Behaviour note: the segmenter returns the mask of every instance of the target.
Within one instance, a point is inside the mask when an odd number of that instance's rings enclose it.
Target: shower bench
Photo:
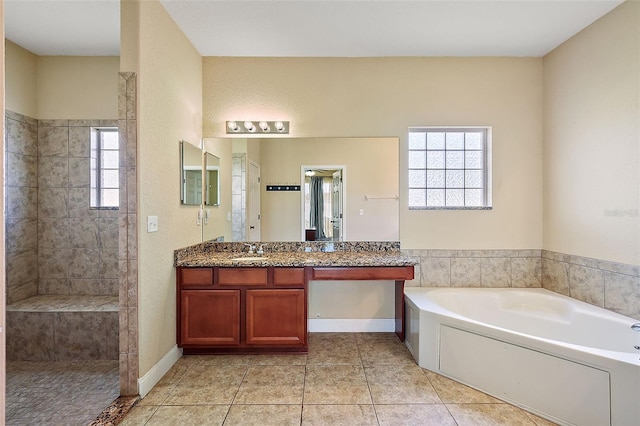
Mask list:
[[[119,334],[118,296],[70,295],[37,295],[10,304],[6,306],[7,359],[11,361],[118,360]]]

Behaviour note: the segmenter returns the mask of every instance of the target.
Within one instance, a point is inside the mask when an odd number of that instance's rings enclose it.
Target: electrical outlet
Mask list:
[[[148,216],[147,219],[147,231],[148,233],[157,232],[158,230],[158,216]]]

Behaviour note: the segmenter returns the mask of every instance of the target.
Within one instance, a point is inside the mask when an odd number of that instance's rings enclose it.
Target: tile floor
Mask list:
[[[85,426],[92,422],[119,394],[119,382],[118,361],[93,361],[39,362],[15,361],[7,362],[6,403],[5,425],[46,425]]]
[[[309,355],[253,355],[183,356],[146,397],[138,402],[124,419],[121,425],[290,425],[459,425],[515,425],[546,426],[554,424],[525,411],[417,366],[406,347],[391,333],[311,333],[309,339]]]

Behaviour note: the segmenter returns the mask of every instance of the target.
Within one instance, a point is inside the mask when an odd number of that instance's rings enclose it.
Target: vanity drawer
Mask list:
[[[253,286],[262,285],[267,286],[267,268],[233,268],[218,268],[218,277],[217,284],[223,286],[227,285],[231,286],[244,285],[249,285]]]
[[[180,277],[181,285],[186,286],[209,286],[213,285],[213,268],[180,268]]]
[[[276,286],[304,286],[304,268],[277,268],[273,268],[273,284]]]

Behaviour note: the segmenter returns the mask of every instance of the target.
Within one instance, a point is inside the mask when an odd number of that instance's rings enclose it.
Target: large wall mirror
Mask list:
[[[305,170],[312,170],[326,178],[324,195],[331,203],[322,218],[324,226],[324,238],[351,241],[399,241],[399,139],[381,137],[363,138],[261,138],[233,139],[232,186],[226,190],[232,191],[232,241],[246,241],[254,239],[262,241],[305,241],[307,230],[317,227],[311,225],[309,217],[310,213],[304,209],[311,199],[311,179],[306,179]],[[260,179],[257,194],[251,194],[250,173],[254,169],[259,171]],[[248,215],[259,215],[259,238],[252,237],[252,221],[247,219]],[[268,186],[285,186],[287,190],[267,190]],[[256,202],[259,207],[257,212],[253,212]]]
[[[180,155],[180,171],[181,203],[184,205],[202,205],[203,197],[203,177],[202,150],[198,147],[186,141],[180,141],[179,145]]]

